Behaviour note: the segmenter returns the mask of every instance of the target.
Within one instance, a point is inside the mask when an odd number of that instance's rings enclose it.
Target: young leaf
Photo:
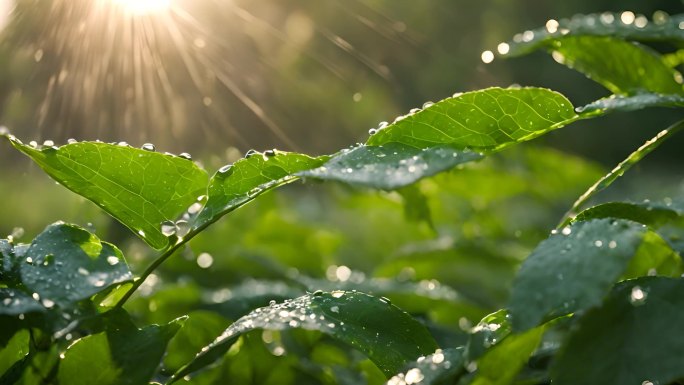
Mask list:
[[[208,190],[208,199],[205,205],[193,222],[193,228],[197,229],[212,223],[227,213],[251,201],[264,192],[297,179],[295,174],[301,171],[315,168],[323,164],[329,158],[324,156],[313,158],[302,154],[273,151],[273,154],[257,153],[237,161],[231,166],[223,166],[210,180]]]
[[[559,128],[577,119],[572,104],[559,93],[543,88],[490,88],[482,90],[469,92],[445,99],[421,110],[402,117],[370,137],[366,144],[374,146],[395,142],[420,149],[442,144],[449,144],[458,148],[473,147],[497,149],[510,144],[532,139],[551,130]]]
[[[25,254],[25,261],[20,268],[22,281],[26,288],[47,308],[57,305],[63,307],[68,307],[74,303],[87,298],[115,284],[131,280],[132,276],[120,250],[111,244],[101,241],[92,234],[78,227],[58,222],[49,226],[33,240]]]
[[[166,350],[167,344],[180,328],[184,322],[184,318],[180,318],[161,326],[153,325],[138,329],[127,322],[121,323],[114,320],[106,332],[87,336],[76,341],[67,349],[59,366],[58,378],[61,384],[85,385],[89,384],[116,385],[147,385],[154,374]]]
[[[74,192],[92,201],[134,232],[152,247],[162,249],[168,245],[168,239],[161,231],[161,223],[168,220],[175,220],[201,195],[206,194],[207,174],[191,161],[178,157],[130,147],[96,142],[85,142],[69,144],[59,147],[45,147],[38,149],[24,144],[12,136],[9,136],[12,145],[30,157],[51,177]]]
[[[332,158],[320,167],[300,172],[297,176],[308,177],[324,180],[334,180],[354,185],[386,190],[392,190],[412,184],[421,179],[452,168],[459,164],[481,159],[483,154],[467,150],[458,150],[447,145],[442,145],[420,149],[402,143],[388,143],[380,146],[368,146],[362,145],[350,150],[346,150]]]
[[[612,291],[601,307],[591,310],[581,318],[577,329],[573,332],[555,360],[552,370],[552,383],[560,385],[599,383],[607,385],[638,384],[668,384],[684,377],[684,368],[681,363],[684,343],[680,330],[684,317],[684,280],[660,277],[644,277],[621,283]]]
[[[300,328],[320,331],[352,346],[364,353],[387,375],[397,373],[404,365],[420,356],[434,352],[437,346],[427,329],[404,312],[389,303],[389,301],[358,292],[333,291],[329,293],[318,292],[264,308],[257,309],[234,323],[219,337],[199,353],[195,359],[175,374],[169,384],[185,376],[210,364],[222,356],[241,335],[257,328],[275,330],[291,328]]]
[[[540,244],[524,262],[514,281],[508,307],[511,314],[514,329],[521,331],[534,327],[547,317],[557,317],[597,305],[613,284],[622,274],[639,247],[647,230],[641,225],[633,222],[617,219],[597,219],[585,222],[577,222],[552,235]]]
[[[455,378],[464,371],[463,364],[464,360],[463,355],[463,348],[455,348],[451,349],[438,349],[432,354],[420,358],[406,367],[401,373],[395,375],[387,381],[385,385],[395,385],[412,384],[431,385],[444,384],[451,379]]]
[[[679,201],[675,202],[670,201],[661,203],[647,201],[639,203],[627,202],[610,202],[591,207],[579,213],[572,221],[584,221],[597,218],[621,218],[644,224],[654,229],[656,229],[667,223],[681,219],[684,215],[684,202]]]
[[[668,94],[683,94],[682,84],[674,79],[681,78],[681,74],[666,65],[663,61],[661,56],[646,47],[611,37],[577,36],[566,36],[554,39],[550,42],[549,47],[557,61],[584,74],[588,77],[601,84],[615,94],[626,95],[634,95],[645,92]]]

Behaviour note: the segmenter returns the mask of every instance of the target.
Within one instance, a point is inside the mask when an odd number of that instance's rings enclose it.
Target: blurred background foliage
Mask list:
[[[119,0],[16,0],[0,37],[0,122],[22,139],[63,143],[69,138],[155,144],[158,151],[189,152],[210,171],[239,158],[248,148],[294,150],[314,154],[331,153],[366,138],[368,129],[424,103],[464,91],[515,84],[548,87],[563,93],[577,106],[607,95],[608,91],[541,54],[484,65],[479,55],[515,34],[573,14],[629,10],[650,16],[657,10],[681,14],[682,2],[671,0],[630,1],[584,0],[565,2],[508,0],[456,1],[337,0],[315,1],[289,0],[171,0],[171,8],[146,14],[133,13]],[[677,111],[658,109],[581,121],[533,142],[394,192],[372,192],[333,184],[299,183],[267,195],[212,226],[150,278],[127,308],[143,322],[166,322],[190,311],[192,317],[172,344],[164,364],[172,371],[232,321],[253,308],[320,288],[353,288],[383,295],[426,322],[443,344],[462,341],[462,331],[505,302],[509,284],[520,261],[554,226],[576,198],[604,172],[677,118]],[[227,363],[192,380],[204,384],[229,375],[239,383],[378,383],[382,375],[364,358],[313,332],[252,333],[231,349]],[[89,203],[53,183],[4,143],[0,143],[1,178],[0,233],[28,241],[50,223],[60,219],[89,227],[103,239],[121,245],[135,272],[140,273],[154,256],[122,227]],[[668,142],[599,198],[655,199],[683,194],[684,182],[681,168],[683,137]],[[269,367],[268,376],[257,368]]]

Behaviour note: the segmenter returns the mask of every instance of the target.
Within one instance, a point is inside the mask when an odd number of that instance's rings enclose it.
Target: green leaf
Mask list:
[[[564,219],[561,223],[561,226],[568,223],[579,209],[594,195],[608,187],[628,170],[665,141],[678,132],[684,127],[684,120],[676,123],[659,133],[654,137],[646,142],[608,173],[597,181],[575,201],[569,211],[565,214]]]
[[[656,384],[669,384],[684,377],[684,367],[682,363],[684,340],[681,333],[681,326],[684,321],[684,280],[660,277],[646,277],[624,282],[616,286],[601,307],[591,310],[581,318],[578,326],[571,335],[559,353],[552,368],[552,383],[560,385],[599,383],[607,385],[638,384],[649,382]]]
[[[684,202],[655,202],[645,201],[640,203],[632,202],[610,202],[591,207],[579,213],[572,221],[584,221],[597,218],[621,218],[644,224],[654,229],[656,229],[668,223],[681,219],[684,215]]]
[[[373,146],[385,145],[392,142],[396,142],[420,149],[442,144],[450,144],[459,148],[472,147],[496,149],[510,144],[532,139],[551,130],[559,128],[577,119],[571,103],[559,93],[544,88],[489,88],[482,90],[469,92],[445,99],[414,113],[402,116],[370,137],[366,144]]]
[[[189,316],[180,330],[169,343],[167,353],[164,358],[164,366],[166,370],[173,372],[179,369],[186,363],[191,360],[204,346],[214,340],[216,335],[222,332],[229,325],[229,321],[213,312],[205,311],[195,311],[187,315]]]
[[[175,374],[170,383],[212,363],[223,355],[241,335],[255,329],[280,330],[291,328],[300,328],[320,331],[352,346],[364,353],[387,375],[397,373],[404,365],[420,356],[434,352],[437,346],[427,329],[407,314],[391,304],[385,299],[380,299],[358,292],[333,291],[329,293],[318,292],[279,304],[257,309],[234,323],[218,338],[204,349],[195,359]]]
[[[478,371],[471,385],[509,385],[521,369],[526,363],[541,341],[545,330],[545,326],[540,326],[519,334],[508,335],[504,340],[487,351],[482,358],[478,360],[477,365]]]
[[[13,365],[18,362],[27,357],[29,353],[29,331],[24,329],[17,332],[0,351],[0,384],[2,384],[4,379],[11,376],[10,372]],[[7,383],[12,383],[8,381]]]
[[[424,357],[420,357],[417,361],[413,362],[409,365],[400,373],[393,376],[385,385],[417,384],[426,385],[435,385],[448,383],[447,381],[456,377],[464,371],[463,364],[463,348],[455,348],[451,349],[437,349],[434,353]]]
[[[508,307],[511,315],[514,329],[521,331],[534,327],[548,317],[553,318],[597,305],[613,284],[622,274],[639,247],[647,230],[642,225],[619,219],[598,219],[585,222],[577,222],[552,235],[540,244],[524,262],[514,281]]]
[[[659,54],[643,46],[610,37],[576,36],[565,36],[550,41],[549,47],[557,61],[584,74],[588,77],[601,84],[615,94],[626,95],[634,95],[644,92],[649,92],[667,94],[683,94],[682,84],[674,79],[681,79],[681,74],[666,65]]]
[[[30,157],[51,177],[74,192],[92,201],[133,231],[152,247],[162,249],[168,245],[169,240],[161,231],[161,223],[170,220],[175,221],[200,196],[206,194],[207,174],[191,161],[178,157],[130,147],[96,142],[85,142],[69,144],[59,147],[43,147],[39,149],[24,144],[12,136],[9,136],[12,145]]]
[[[147,385],[154,374],[166,350],[167,343],[173,337],[183,324],[184,318],[179,318],[168,324],[160,326],[154,325],[138,329],[126,324],[121,325],[114,322],[106,332],[87,336],[76,341],[67,349],[59,366],[58,378],[61,384],[84,385],[96,384],[107,385]]]
[[[460,164],[483,158],[483,154],[467,150],[459,150],[447,145],[442,145],[420,149],[402,143],[388,143],[380,146],[368,146],[362,145],[350,150],[346,150],[331,159],[320,167],[298,173],[299,176],[325,180],[334,180],[354,185],[386,190],[392,190],[409,185],[423,178],[428,177],[452,168]]]
[[[30,295],[18,289],[12,288],[0,288],[0,303],[3,303],[0,307],[0,315],[11,315],[15,316],[23,314],[38,312],[38,313],[42,313],[46,311],[45,307],[41,303],[37,301]]]
[[[679,95],[646,93],[642,93],[632,96],[611,95],[610,97],[597,100],[587,105],[577,108],[577,112],[583,115],[603,114],[616,111],[634,111],[652,107],[684,107],[684,97]]]
[[[20,267],[22,282],[28,290],[48,308],[56,305],[66,307],[102,291],[112,285],[131,280],[132,276],[120,250],[111,244],[101,241],[94,235],[79,227],[58,222],[49,226],[34,239],[25,254],[25,261]]]
[[[301,154],[284,152],[273,150],[272,153],[256,153],[239,160],[232,165],[222,167],[210,180],[208,190],[208,199],[205,205],[193,222],[193,228],[198,229],[214,222],[224,215],[251,201],[261,194],[281,185],[292,182],[298,178],[294,175],[301,171],[315,168],[323,164],[329,158],[324,156],[314,158]]]
[[[683,37],[679,25],[684,19],[683,15],[670,16],[642,24],[646,20],[643,16],[631,14],[633,21],[629,23],[622,22],[623,13],[604,12],[600,14],[576,15],[569,19],[562,19],[557,21],[557,25],[551,20],[546,27],[537,29],[516,35],[513,40],[508,42],[506,56],[520,56],[531,52],[547,45],[549,41],[568,36],[608,36],[622,38],[627,40],[648,41],[681,41]],[[629,12],[625,12],[626,20],[630,20]],[[635,22],[638,17],[639,23]]]

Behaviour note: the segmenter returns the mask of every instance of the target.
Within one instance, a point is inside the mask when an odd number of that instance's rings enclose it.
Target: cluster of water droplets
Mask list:
[[[423,356],[418,358],[413,368],[407,370],[406,372],[397,374],[389,379],[386,385],[409,385],[427,383],[431,383],[436,380],[445,376],[452,372],[456,373],[460,368],[462,357],[462,349],[446,349],[448,350],[437,349],[434,353],[427,356]]]
[[[648,27],[651,22],[655,31],[662,28],[671,20],[668,13],[661,10],[654,11],[651,21],[644,15],[627,10],[620,13],[605,12],[600,14],[593,14],[587,15],[579,14],[567,19],[556,20],[552,18],[546,22],[544,28],[536,30],[528,30],[515,35],[512,40],[512,44],[525,44],[544,39],[548,36],[560,36],[572,33],[592,32],[601,35],[611,35],[621,30],[628,29],[640,30]],[[496,46],[496,52],[500,55],[508,55],[511,51],[511,44],[502,42]],[[491,63],[495,58],[495,53],[490,50],[482,51],[481,60],[486,64]],[[553,58],[561,64],[565,62],[564,56],[555,50],[552,54]],[[684,20],[675,27],[684,31]]]
[[[434,105],[435,103],[431,101],[428,101],[423,104],[421,108],[414,108],[410,109],[408,113],[403,115],[400,115],[395,118],[392,123],[385,121],[380,122],[377,127],[374,127],[368,130],[368,134],[372,136],[392,125],[397,123],[418,113]],[[458,96],[455,93],[454,97]]]

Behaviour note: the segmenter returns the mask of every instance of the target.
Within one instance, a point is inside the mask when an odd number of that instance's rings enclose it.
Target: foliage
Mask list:
[[[510,54],[548,48],[557,59],[604,85],[613,95],[577,109],[561,93],[538,87],[491,88],[459,94],[412,111],[372,130],[367,142],[324,157],[272,150],[247,152],[244,158],[218,169],[212,176],[186,156],[158,153],[150,144],[138,149],[123,143],[26,144],[9,133],[2,133],[16,149],[27,155],[57,182],[99,206],[159,254],[135,278],[122,251],[77,224],[53,223],[27,245],[11,237],[0,241],[0,341],[0,383],[209,384],[234,383],[479,384],[675,383],[684,378],[676,327],[682,319],[681,203],[668,200],[662,203],[610,202],[583,210],[587,202],[684,125],[680,121],[644,145],[603,178],[586,162],[551,151],[524,147],[498,153],[574,122],[613,112],[659,106],[682,107],[681,75],[658,53],[631,40],[682,43],[678,16],[647,28],[610,25],[605,15],[586,15],[546,30],[526,33],[507,44]],[[334,190],[342,211],[327,227],[306,215],[314,201],[301,189],[302,198],[277,196],[300,203],[298,209],[280,206],[270,191],[300,179],[330,181],[355,186],[354,190]],[[539,231],[550,224],[534,218],[534,212],[557,213],[573,185],[590,186],[550,235]],[[374,275],[331,262],[348,260]],[[396,214],[403,204],[407,218],[419,223],[403,222]],[[377,195],[365,194],[368,188],[383,191]],[[217,222],[228,213],[234,220]]]

